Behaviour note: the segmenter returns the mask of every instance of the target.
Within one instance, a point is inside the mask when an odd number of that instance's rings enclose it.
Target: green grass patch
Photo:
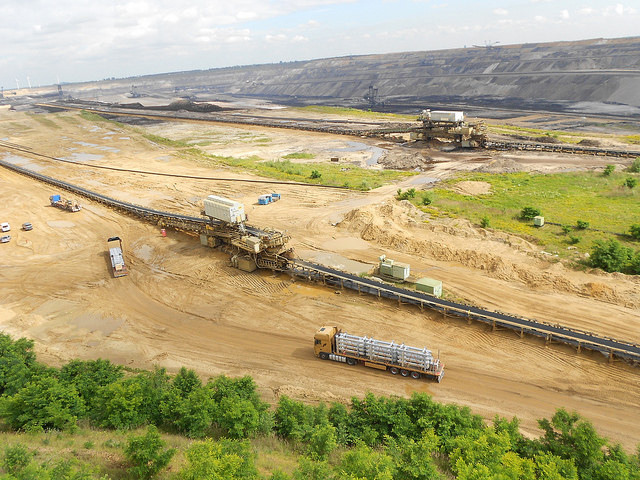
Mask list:
[[[436,210],[440,216],[445,215],[466,218],[479,226],[486,215],[492,228],[519,235],[536,242],[547,249],[567,253],[567,246],[574,245],[579,251],[588,252],[596,240],[616,238],[629,246],[638,247],[626,235],[631,224],[637,223],[638,203],[640,199],[640,189],[630,189],[623,186],[627,173],[613,174],[607,177],[595,172],[576,172],[572,173],[544,175],[540,174],[520,173],[495,175],[483,173],[466,174],[442,183],[429,193],[433,203],[427,207],[421,206],[422,194],[411,201],[423,210],[431,214]],[[487,182],[491,184],[491,194],[468,196],[451,191],[450,187],[462,180]],[[546,221],[561,224],[557,226],[547,224],[541,228],[534,227],[532,221],[519,220],[520,211],[526,207],[539,208]],[[589,222],[589,229],[577,229],[577,221]],[[562,225],[572,226],[568,233],[563,232]]]
[[[640,135],[628,135],[623,137],[623,141],[630,144],[640,144]]]
[[[296,107],[297,110],[318,113],[339,115],[356,117],[373,119],[377,118],[410,121],[415,121],[418,115],[407,115],[388,113],[384,113],[367,110],[361,110],[352,108],[325,106],[320,106],[312,105],[314,106]]]
[[[193,146],[189,142],[182,140],[174,140],[170,139],[160,136],[152,134],[147,133],[143,133],[142,136],[146,139],[154,143],[158,144],[172,147],[177,148],[185,148]]]
[[[51,119],[40,114],[28,114],[30,117],[42,125],[48,128],[56,129],[60,129],[61,127]]]
[[[291,153],[283,156],[282,158],[285,159],[313,159],[317,156],[316,155],[312,153],[302,152],[294,152],[296,153]]]
[[[265,161],[258,157],[239,158],[208,155],[197,150],[189,151],[189,155],[209,164],[221,164],[250,171],[264,177],[282,180],[344,187],[357,190],[367,191],[406,177],[415,175],[415,172],[410,172],[386,170],[371,170],[353,166],[345,168],[339,165],[324,163],[294,163],[289,160],[275,161]]]

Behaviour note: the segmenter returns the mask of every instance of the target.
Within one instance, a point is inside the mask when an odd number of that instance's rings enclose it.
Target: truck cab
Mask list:
[[[328,358],[329,354],[333,353],[335,349],[335,335],[340,331],[336,326],[323,326],[314,334],[314,354],[319,357],[324,359]]]

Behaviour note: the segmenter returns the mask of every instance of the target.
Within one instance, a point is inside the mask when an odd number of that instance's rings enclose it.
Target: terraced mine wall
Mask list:
[[[134,82],[140,92],[164,90],[173,94],[199,99],[212,99],[222,94],[263,98],[291,104],[324,104],[366,107],[370,101],[365,99],[370,85],[377,88],[377,110],[392,110],[442,105],[490,107],[619,115],[640,118],[640,36],[620,39],[599,39],[583,41],[466,48],[333,58],[308,61],[226,68],[145,76],[109,82],[96,82],[96,88],[130,88]]]

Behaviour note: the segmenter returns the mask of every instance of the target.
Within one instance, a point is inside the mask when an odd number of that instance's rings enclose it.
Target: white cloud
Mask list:
[[[569,11],[565,9],[560,12],[560,17],[563,19],[568,19],[570,16]]]
[[[509,12],[506,9],[502,8],[497,8],[493,10],[493,13],[497,15],[504,16],[508,15]]]

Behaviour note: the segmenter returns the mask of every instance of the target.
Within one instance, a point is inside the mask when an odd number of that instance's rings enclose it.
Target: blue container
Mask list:
[[[258,204],[263,205],[269,204],[271,199],[272,198],[268,195],[260,195],[258,199]]]
[[[272,201],[276,201],[280,199],[281,198],[281,194],[277,193],[271,193]]]
[[[57,202],[61,200],[61,195],[58,194],[56,195],[51,196],[51,201],[53,202]]]

